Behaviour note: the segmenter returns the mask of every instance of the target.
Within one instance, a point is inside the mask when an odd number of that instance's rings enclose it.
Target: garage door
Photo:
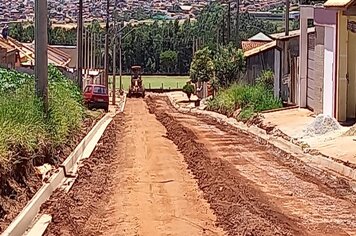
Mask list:
[[[314,71],[315,65],[315,34],[309,34],[308,37],[308,62],[307,81],[307,107],[312,110],[314,110],[315,104],[315,69]]]

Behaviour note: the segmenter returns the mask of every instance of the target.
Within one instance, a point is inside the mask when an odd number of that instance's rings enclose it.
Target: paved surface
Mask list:
[[[273,152],[271,148],[259,143],[252,137],[217,123],[206,117],[200,117],[179,113],[172,109],[163,98],[147,98],[148,107],[142,99],[128,99],[124,115],[117,116],[105,134],[97,149],[80,170],[79,177],[69,194],[58,192],[44,207],[43,211],[53,216],[47,235],[187,235],[334,235],[356,235],[356,196],[346,181],[326,173],[320,173],[294,158]]]

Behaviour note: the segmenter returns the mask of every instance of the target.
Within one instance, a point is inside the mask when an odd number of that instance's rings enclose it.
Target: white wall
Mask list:
[[[325,26],[324,51],[324,77],[323,100],[323,114],[327,115],[334,116],[334,108],[335,88],[335,67],[334,62],[335,40],[335,30],[333,27],[329,27]]]

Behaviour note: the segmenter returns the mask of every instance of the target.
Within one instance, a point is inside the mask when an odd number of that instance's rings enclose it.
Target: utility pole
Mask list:
[[[89,27],[87,29],[87,79],[89,74],[90,68],[90,41],[91,33]]]
[[[223,14],[222,25],[222,42],[221,40],[223,46],[224,44],[225,46],[225,29],[226,31],[225,22],[225,14]],[[217,35],[220,36],[220,34]],[[218,31],[219,33],[219,30]]]
[[[78,14],[77,25],[77,80],[79,86],[82,91],[83,89],[83,81],[82,77],[83,61],[83,15],[83,0],[79,0]]]
[[[288,0],[286,0],[286,4],[285,17],[285,35],[288,36],[289,34],[289,17],[290,1]]]
[[[120,32],[119,36],[119,70],[120,76],[119,74],[120,80],[120,84],[119,89],[120,87],[120,93],[122,93],[122,32]],[[121,25],[120,27],[120,31],[122,30]]]
[[[99,30],[98,40],[99,38],[98,42],[98,46],[99,52],[98,51],[97,65],[99,70],[102,71],[103,67],[102,66],[102,56],[103,58],[102,49],[102,35],[100,31]],[[101,74],[100,79],[100,84],[103,84],[103,78]]]
[[[195,51],[195,36],[193,36],[192,47],[192,54],[194,57]]]
[[[90,49],[91,53],[90,58],[91,59],[90,62],[90,68],[93,70],[95,67],[94,63],[95,57],[94,50],[95,38],[95,34],[93,31],[91,34],[91,45]]]
[[[114,30],[114,34],[113,41],[114,39],[113,48],[113,67],[112,88],[113,89],[112,93],[113,95],[112,100],[112,104],[115,105],[116,103],[116,52],[117,34],[117,14],[116,7],[117,3],[115,0],[114,22],[114,26],[113,32]]]
[[[230,43],[231,35],[231,4],[230,0],[229,0],[228,5],[227,21],[227,42]]]
[[[87,46],[86,47],[87,43],[87,30],[84,26],[83,31],[83,66],[84,74],[86,74],[87,66],[87,50],[86,52]]]
[[[235,32],[236,36],[235,34],[236,40],[236,45],[239,46],[239,16],[240,4],[240,0],[236,0],[236,20],[235,24],[236,22],[235,29],[236,30]]]
[[[47,20],[48,22],[47,15],[47,0],[36,0],[35,3],[35,64],[36,86],[36,95],[42,99],[44,106],[44,111],[47,115],[48,109],[48,57],[47,53],[48,47]]]
[[[108,46],[109,40],[109,20],[109,8],[110,0],[107,0],[106,12],[107,16],[106,17],[106,26],[105,43],[105,49],[104,66],[104,83],[106,87],[107,91],[108,89],[108,80],[109,74],[108,76],[109,71],[109,67],[108,69],[109,63],[109,44]]]

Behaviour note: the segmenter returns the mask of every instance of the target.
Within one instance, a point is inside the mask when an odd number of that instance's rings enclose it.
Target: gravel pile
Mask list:
[[[331,132],[336,131],[341,129],[341,126],[334,117],[321,114],[315,118],[313,122],[308,125],[303,131],[303,137],[313,137],[322,135]]]
[[[355,125],[351,127],[345,134],[345,136],[356,136],[356,125]]]

